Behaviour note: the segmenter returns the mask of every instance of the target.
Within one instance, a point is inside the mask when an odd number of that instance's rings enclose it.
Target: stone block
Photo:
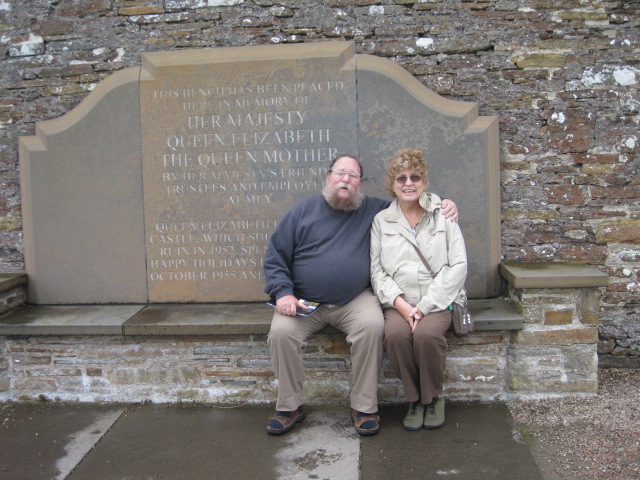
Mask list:
[[[25,223],[25,265],[29,278],[29,298],[32,303],[86,303],[135,302],[146,300],[146,271],[139,258],[144,258],[143,205],[141,190],[140,131],[138,109],[138,74],[133,70],[125,70],[108,78],[88,96],[82,105],[61,118],[38,124],[35,137],[22,137],[20,145],[21,156],[27,163],[21,173],[21,186]],[[105,122],[109,117],[119,120]],[[82,266],[92,265],[91,270]]]
[[[244,368],[258,369],[262,369],[266,370],[273,371],[273,368],[270,359],[266,358],[240,358],[237,363],[238,366]]]
[[[28,391],[34,392],[34,397],[41,393],[57,392],[57,381],[52,379],[32,378],[17,378],[13,383],[13,388],[18,392],[23,391],[27,392]]]
[[[574,185],[549,185],[542,188],[548,199],[549,203],[570,206],[584,205],[587,201],[588,197],[588,191],[586,186]]]
[[[51,356],[47,355],[14,355],[12,358],[12,363],[23,366],[46,365],[51,365]]]
[[[508,355],[507,381],[510,392],[522,398],[543,398],[553,396],[564,396],[578,393],[597,393],[597,366],[598,362],[595,345],[577,345],[539,346],[519,345],[509,348]]]
[[[137,6],[125,7],[119,9],[118,13],[125,16],[142,15],[159,14],[164,13],[164,8],[161,6],[156,6],[145,5],[141,6]]]
[[[584,289],[580,291],[577,303],[577,311],[580,323],[587,325],[598,325],[600,317],[600,311],[601,297],[599,289]]]
[[[175,367],[163,368],[152,368],[147,371],[146,381],[156,384],[161,383],[173,385],[180,385],[188,383],[193,383],[199,381],[201,376],[199,369],[192,367],[175,365]]]
[[[615,220],[607,221],[598,224],[596,230],[596,242],[601,244],[618,243],[640,244],[640,220],[634,219],[619,219]]]
[[[598,332],[596,327],[584,327],[582,328],[565,328],[550,330],[525,330],[512,333],[512,344],[527,345],[562,345],[585,344],[596,344],[598,339]]]
[[[594,266],[579,262],[503,262],[500,267],[501,273],[513,288],[534,288],[539,289],[562,288],[577,288],[607,286],[609,277]]]
[[[566,325],[571,324],[573,320],[574,310],[572,309],[563,309],[561,310],[548,310],[544,312],[544,324],[553,326],[554,325]]]
[[[477,117],[477,105],[457,102],[453,103],[427,90],[409,73],[394,63],[369,55],[359,55],[357,77],[358,93],[359,157],[365,161],[366,193],[380,196],[384,189],[385,168],[388,159],[401,148],[408,147],[408,140],[412,147],[423,151],[429,170],[431,192],[446,192],[447,197],[456,199],[459,210],[468,213],[460,219],[460,225],[465,237],[469,267],[466,284],[470,298],[495,298],[500,291],[498,269],[500,251],[495,249],[500,243],[499,214],[495,208],[499,203],[499,164],[490,159],[498,157],[498,145],[494,141],[498,126],[494,117]],[[482,185],[483,194],[469,194]],[[468,175],[469,170],[476,173],[472,176]]]
[[[25,371],[25,377],[34,377],[41,378],[50,377],[54,378],[63,377],[81,377],[83,373],[83,370],[79,368],[47,368],[48,366],[43,367],[45,368],[31,368]]]
[[[329,379],[316,377],[311,374],[307,376],[304,386],[304,398],[314,399],[312,403],[329,404],[343,403],[349,398],[350,386],[350,377],[348,376],[342,378],[336,377]]]
[[[519,55],[512,58],[512,61],[516,64],[518,68],[563,68],[566,64],[566,59],[565,55],[554,53],[539,53],[535,54]]]
[[[267,345],[246,345],[241,343],[234,345],[214,345],[198,346],[194,348],[194,355],[247,355],[252,356],[269,355],[269,351]]]
[[[146,370],[143,368],[124,368],[120,369],[107,371],[107,379],[114,385],[132,385],[142,383],[144,383],[146,378]]]
[[[325,369],[337,369],[341,370],[347,368],[347,360],[340,358],[303,358],[303,364],[306,369],[320,370]]]
[[[326,353],[331,354],[342,355],[346,355],[350,354],[350,347],[346,340],[345,336],[330,336],[324,344],[323,348]]]
[[[608,22],[608,15],[603,12],[597,12],[593,11],[589,12],[582,12],[574,11],[572,12],[562,12],[558,13],[558,17],[563,20],[572,21],[587,21]]]

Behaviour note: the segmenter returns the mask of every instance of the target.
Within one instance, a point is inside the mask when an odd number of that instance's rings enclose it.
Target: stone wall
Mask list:
[[[325,1],[218,0],[196,1],[115,0],[38,2],[4,1],[0,4],[0,185],[0,271],[17,272],[24,268],[18,162],[18,136],[33,135],[36,122],[59,117],[74,108],[102,80],[115,71],[140,64],[140,53],[175,49],[354,39],[357,52],[387,57],[409,71],[426,86],[449,99],[478,102],[481,115],[497,115],[500,121],[502,229],[502,253],[505,260],[542,261],[584,261],[595,265],[610,276],[609,286],[602,292],[599,333],[601,355],[637,357],[640,353],[639,270],[640,263],[639,150],[640,5],[632,1],[599,2],[590,0],[546,1],[329,0]]]
[[[24,284],[19,284],[6,289],[0,287],[0,316],[12,310],[25,304],[27,300],[26,290]],[[0,274],[0,283],[2,278]]]
[[[252,403],[272,403],[276,396],[276,384],[266,343],[266,335],[247,335],[183,336],[61,336],[0,337],[0,399],[16,401],[38,400],[96,402],[143,402]],[[520,395],[508,387],[506,363],[509,331],[477,332],[461,340],[450,335],[446,370],[445,389],[448,398],[463,400],[504,400]],[[350,397],[351,359],[344,334],[314,334],[305,348],[305,397],[308,403],[346,403]],[[379,384],[379,400],[384,403],[400,403],[404,398],[402,386],[386,358]],[[558,396],[574,393],[569,387],[560,384],[553,392],[543,391],[541,395]]]

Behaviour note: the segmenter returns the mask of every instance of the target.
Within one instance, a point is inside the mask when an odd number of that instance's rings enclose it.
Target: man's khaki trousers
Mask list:
[[[361,412],[370,413],[377,413],[378,406],[377,395],[378,379],[384,353],[383,348],[384,319],[378,299],[371,290],[367,289],[346,305],[324,305],[308,317],[282,315],[275,310],[268,339],[274,371],[278,382],[278,394],[276,406],[277,411],[293,411],[303,404],[303,393],[304,371],[302,356],[302,350],[309,336],[327,325],[332,325],[347,334],[346,339],[351,347],[352,377],[351,394],[351,407]]]

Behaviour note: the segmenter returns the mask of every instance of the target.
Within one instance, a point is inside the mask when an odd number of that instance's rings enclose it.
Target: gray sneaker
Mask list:
[[[412,431],[416,431],[421,429],[423,425],[425,409],[425,405],[421,404],[418,402],[412,402],[409,407],[409,410],[403,421],[404,429]]]
[[[437,398],[432,401],[432,403],[426,406],[426,410],[424,418],[424,427],[428,429],[435,429],[440,427],[444,424],[445,418],[445,402],[444,398]]]

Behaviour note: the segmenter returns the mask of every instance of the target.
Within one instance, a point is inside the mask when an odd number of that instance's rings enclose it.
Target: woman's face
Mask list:
[[[425,188],[424,180],[421,175],[411,170],[404,170],[397,174],[394,181],[394,192],[399,201],[411,203],[412,202],[417,202],[421,194],[424,192]]]

